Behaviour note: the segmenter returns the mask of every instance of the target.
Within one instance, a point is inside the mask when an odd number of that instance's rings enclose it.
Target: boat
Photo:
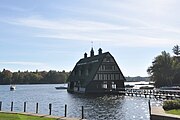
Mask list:
[[[67,87],[65,86],[61,86],[57,87],[54,88],[58,89],[67,89]]]
[[[14,85],[10,85],[10,91],[12,91],[16,90],[16,86]]]

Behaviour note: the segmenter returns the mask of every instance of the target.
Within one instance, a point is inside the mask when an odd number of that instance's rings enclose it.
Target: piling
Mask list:
[[[65,103],[65,112],[64,117],[67,117],[67,105]]]
[[[52,108],[52,104],[50,102],[49,107],[49,115],[51,115]]]
[[[36,103],[36,115],[38,112],[38,103]]]
[[[82,119],[84,119],[84,107],[82,105]]]
[[[148,102],[149,110],[150,120],[151,120],[151,108],[150,99]]]
[[[24,112],[26,112],[26,102],[24,102]]]
[[[146,99],[146,95],[147,95],[146,93],[144,94],[145,96]]]
[[[13,102],[11,102],[11,111],[13,111]]]

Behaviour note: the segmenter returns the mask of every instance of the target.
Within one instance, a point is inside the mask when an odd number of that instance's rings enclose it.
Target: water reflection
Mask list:
[[[52,108],[53,106],[52,113],[54,115],[63,116],[64,114],[64,105],[67,104],[68,106],[68,116],[77,117],[81,117],[81,106],[84,106],[84,113],[86,118],[90,120],[149,120],[148,101],[148,99],[137,97],[120,96],[116,95],[90,95],[70,94],[65,91],[67,90],[56,90],[54,87],[58,85],[17,85],[17,90],[15,91],[9,91],[9,87],[0,85],[0,101],[3,101],[3,107],[2,109],[6,111],[10,111],[10,102],[14,100],[14,110],[22,112],[23,110],[23,104],[26,100],[27,104],[27,112],[31,112],[35,113],[35,106],[38,101],[39,105],[39,113],[44,114],[48,114],[48,104],[52,102]]]

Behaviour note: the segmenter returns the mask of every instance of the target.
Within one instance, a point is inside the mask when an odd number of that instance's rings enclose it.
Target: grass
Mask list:
[[[180,115],[180,109],[172,109],[174,110],[169,110],[165,112],[169,114]]]
[[[18,114],[4,113],[0,113],[0,120],[58,120],[54,118],[48,118],[33,116],[24,115]]]

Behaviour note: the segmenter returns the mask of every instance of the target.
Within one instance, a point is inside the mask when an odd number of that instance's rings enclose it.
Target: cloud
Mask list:
[[[36,18],[32,17],[30,18],[21,18],[8,22],[11,24],[19,25],[27,27],[37,28],[43,30],[38,33],[36,33],[35,37],[46,38],[50,38],[62,40],[66,40],[87,41],[100,41],[105,43],[103,44],[108,44],[122,46],[127,46],[144,47],[165,46],[169,46],[169,44],[177,44],[178,42],[177,38],[167,35],[167,33],[173,33],[178,34],[180,31],[178,28],[169,27],[169,26],[164,27],[164,25],[155,25],[147,24],[143,21],[144,26],[139,26],[135,27],[131,26],[122,26],[117,23],[109,23],[93,21],[73,20],[59,20],[61,21],[55,20],[48,20],[40,18]]]
[[[48,20],[36,18],[20,18],[12,21],[10,21],[7,23],[18,25],[29,27],[42,29],[55,30],[64,30],[83,31],[96,30],[94,31],[103,30],[125,30],[130,29],[128,28],[130,27],[126,26],[115,25],[111,23],[107,23],[92,21],[69,20],[59,20],[54,21],[52,20]]]
[[[109,33],[101,33],[94,35],[94,33],[82,34],[66,33],[60,34],[62,33],[56,33],[58,34],[46,35],[39,35],[36,37],[48,38],[55,39],[59,39],[59,40],[63,39],[75,41],[96,41],[103,42],[104,45],[117,46],[137,47],[152,47],[167,46],[176,44],[180,41],[177,39],[166,38],[160,37],[152,37],[136,35],[127,35],[123,34]]]

